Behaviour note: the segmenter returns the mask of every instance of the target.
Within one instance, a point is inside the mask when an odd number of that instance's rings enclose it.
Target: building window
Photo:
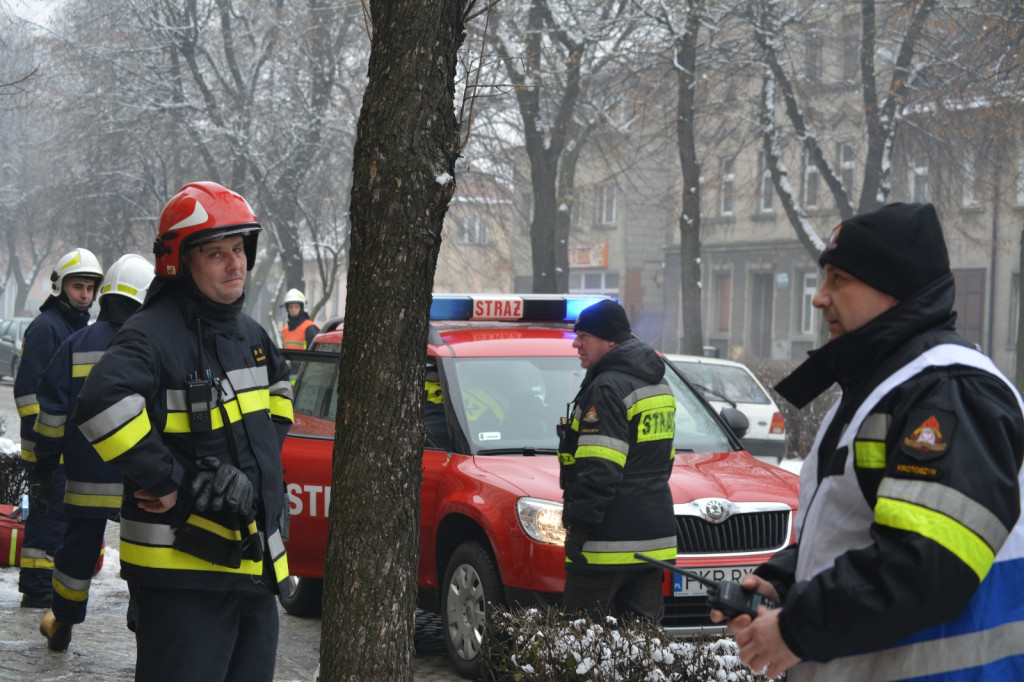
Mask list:
[[[812,83],[820,82],[822,71],[823,39],[820,30],[816,29],[812,29],[805,45],[805,74],[808,81]]]
[[[849,143],[839,143],[838,153],[839,159],[839,178],[847,197],[852,199],[854,191],[854,177],[856,165],[855,152],[853,145]]]
[[[720,215],[725,216],[729,216],[733,215],[734,186],[735,177],[734,168],[735,157],[722,159],[722,177],[720,194],[719,211]]]
[[[819,204],[819,186],[820,174],[818,169],[811,158],[809,150],[804,149],[803,202],[805,207],[810,208],[817,208]]]
[[[980,188],[980,174],[978,166],[978,155],[976,150],[972,149],[968,149],[964,155],[962,199],[962,206],[965,208],[975,207],[979,204]]]
[[[928,196],[928,169],[927,162],[923,160],[913,160],[908,172],[908,192],[911,202],[923,203],[929,201]]]
[[[843,78],[848,81],[854,80],[857,76],[860,57],[860,24],[858,16],[848,16],[843,19]]]
[[[730,329],[731,307],[731,273],[716,273],[714,276],[714,294],[717,305],[717,311],[715,327],[716,332],[723,333],[727,333]]]
[[[1017,343],[1020,308],[1019,302],[1020,282],[1020,273],[1015,273],[1011,275],[1009,320],[1008,329],[1008,345],[1012,347]]]
[[[569,206],[570,218],[570,226],[574,228],[580,228],[582,224],[582,220],[583,202],[582,193],[574,191],[571,196],[571,201]]]
[[[569,294],[592,294],[615,295],[619,294],[619,273],[603,271],[570,271],[569,280]]]
[[[458,232],[456,242],[462,244],[485,245],[489,244],[488,224],[487,219],[482,217],[466,217],[458,220]]]
[[[524,231],[529,232],[534,216],[534,210],[533,193],[531,191],[521,193],[524,222]]]
[[[759,177],[757,202],[758,212],[765,213],[769,213],[773,211],[773,205],[774,189],[770,170],[767,166],[767,157],[764,151],[760,151],[758,158],[758,165]]]
[[[614,226],[616,223],[616,185],[611,184],[600,187],[600,223],[605,226]]]
[[[799,330],[801,334],[815,334],[816,324],[815,308],[813,306],[813,299],[816,294],[818,286],[818,275],[814,272],[802,274],[801,304],[800,313]]]
[[[1024,206],[1024,150],[1022,150],[1018,160],[1016,192],[1016,202],[1018,206]]]

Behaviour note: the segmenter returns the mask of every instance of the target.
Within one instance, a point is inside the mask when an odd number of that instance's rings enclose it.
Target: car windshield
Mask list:
[[[723,398],[738,403],[768,404],[769,398],[748,373],[741,367],[706,363],[674,362],[675,366],[694,384],[705,389],[709,392],[708,398],[714,400]]]
[[[555,427],[560,417],[565,416],[585,374],[577,357],[551,357],[452,358],[443,360],[449,393],[453,396],[452,406],[472,449],[480,454],[498,454],[529,450],[545,453],[557,452],[558,440]],[[695,394],[672,372],[665,373],[676,399],[675,444],[677,451],[694,452],[721,452],[731,450],[730,441],[719,424]]]

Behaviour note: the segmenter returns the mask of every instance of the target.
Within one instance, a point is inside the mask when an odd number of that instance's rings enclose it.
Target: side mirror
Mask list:
[[[749,421],[744,413],[737,409],[732,407],[723,407],[720,414],[729,427],[738,438],[743,438],[747,432],[749,425]]]

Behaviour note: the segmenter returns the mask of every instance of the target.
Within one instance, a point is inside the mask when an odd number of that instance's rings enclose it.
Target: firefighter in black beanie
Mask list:
[[[586,373],[569,418],[560,428],[560,482],[564,492],[563,525],[567,530],[565,544],[567,574],[563,605],[567,612],[617,616],[629,614],[658,622],[663,615],[662,570],[633,557],[636,551],[667,562],[676,560],[676,535],[671,493],[668,483],[673,459],[675,400],[664,378],[665,364],[653,349],[632,335],[626,313],[616,301],[607,299],[584,309],[574,327],[577,337],[574,344]]]

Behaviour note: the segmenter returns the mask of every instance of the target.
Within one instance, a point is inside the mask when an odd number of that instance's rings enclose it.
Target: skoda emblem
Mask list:
[[[704,508],[704,514],[707,520],[713,522],[719,522],[725,519],[728,514],[726,506],[722,501],[715,499],[711,499],[706,502]]]

